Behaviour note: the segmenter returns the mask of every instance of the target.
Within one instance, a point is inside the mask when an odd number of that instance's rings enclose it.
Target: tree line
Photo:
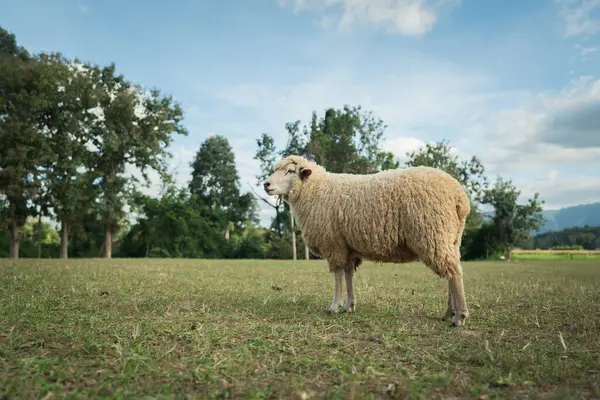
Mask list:
[[[70,60],[57,53],[32,54],[17,44],[15,36],[0,28],[0,212],[0,255],[12,257],[155,257],[296,259],[298,250],[304,250],[303,258],[310,257],[286,204],[266,197],[258,189],[276,160],[289,154],[303,155],[321,164],[329,171],[364,174],[390,169],[425,165],[445,170],[461,182],[472,202],[461,250],[464,259],[484,259],[501,253],[509,256],[515,247],[531,245],[532,235],[542,224],[542,202],[537,193],[524,204],[516,202],[521,194],[511,181],[498,177],[490,184],[482,163],[476,156],[463,160],[453,153],[449,141],[442,140],[406,154],[407,161],[402,165],[392,153],[381,149],[386,127],[383,121],[359,106],[326,109],[321,116],[315,110],[306,124],[298,120],[285,124],[288,141],[283,148],[276,148],[273,136],[263,132],[257,139],[255,157],[261,166],[248,190],[243,190],[231,145],[225,137],[216,134],[202,142],[193,159],[191,179],[186,186],[176,186],[168,170],[169,146],[175,135],[187,135],[181,106],[156,88],[146,89],[116,73],[116,65],[99,66],[77,60]],[[140,185],[149,182],[147,172],[157,171],[164,184],[157,197],[141,194]],[[268,227],[260,227],[258,218],[259,202],[267,203],[274,214]],[[49,218],[59,223],[57,229],[45,221]],[[140,170],[141,181],[132,172]]]
[[[182,124],[183,110],[171,97],[163,96],[157,89],[145,89],[117,74],[114,64],[103,67],[65,58],[59,53],[31,54],[17,43],[15,36],[0,27],[0,166],[0,191],[3,196],[2,218],[8,229],[10,238],[9,257],[19,257],[20,229],[31,215],[40,219],[51,214],[61,225],[60,257],[67,257],[69,237],[78,230],[85,232],[88,226],[86,220],[94,218],[104,226],[103,256],[112,257],[113,234],[119,230],[125,203],[135,190],[136,177],[127,171],[127,167],[137,167],[145,179],[150,168],[164,175],[169,154],[166,150],[174,134],[188,134]]]
[[[593,250],[600,249],[600,227],[586,226],[580,227],[573,227],[558,231],[551,231],[540,234],[532,238],[531,248],[545,250],[565,250],[570,249]]]

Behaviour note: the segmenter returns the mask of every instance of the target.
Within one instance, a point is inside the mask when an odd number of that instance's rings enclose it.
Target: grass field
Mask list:
[[[109,398],[321,398],[600,398],[600,264],[598,260],[465,263],[465,287],[471,314],[465,327],[455,328],[436,318],[445,311],[447,284],[419,264],[389,265],[362,264],[356,277],[358,305],[356,314],[328,315],[325,310],[332,298],[332,278],[323,262],[226,261],[178,260],[0,260],[0,399]]]
[[[512,254],[513,259],[526,260],[596,260],[600,262],[600,250],[522,250],[514,250]]]

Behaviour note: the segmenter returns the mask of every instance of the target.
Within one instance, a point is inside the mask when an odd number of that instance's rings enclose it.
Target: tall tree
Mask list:
[[[41,56],[40,62],[44,68],[44,80],[47,96],[47,106],[43,112],[42,130],[52,138],[48,140],[51,156],[45,168],[45,178],[51,205],[61,226],[61,235],[60,258],[67,258],[69,233],[73,225],[81,221],[95,195],[92,190],[90,172],[84,169],[89,164],[90,152],[87,146],[90,140],[89,131],[95,116],[87,111],[94,106],[95,93],[92,68],[75,61],[71,62],[58,54],[45,54]]]
[[[374,117],[372,112],[364,112],[360,106],[344,106],[343,109],[328,108],[323,117],[319,120],[313,111],[310,127],[305,127],[305,134],[307,138],[307,155],[331,172],[364,174],[377,172],[382,170],[398,168],[399,164],[394,158],[393,153],[382,150],[380,146],[383,139],[386,126],[381,119]]]
[[[535,193],[533,198],[527,200],[526,204],[520,204],[517,202],[521,192],[514,186],[510,180],[507,181],[498,176],[496,183],[490,188],[485,191],[483,197],[483,203],[487,204],[493,207],[494,211],[494,215],[492,219],[496,236],[496,242],[502,246],[506,253],[508,259],[511,259],[513,248],[523,241],[529,239],[532,231],[537,231],[544,221],[542,213],[542,206],[545,202],[539,199],[539,194]]]
[[[39,128],[39,113],[44,104],[44,94],[40,86],[40,70],[38,61],[17,45],[14,36],[0,28],[0,98],[0,168],[0,193],[6,197],[8,204],[6,219],[10,228],[10,239],[9,257],[19,258],[19,231],[32,211],[32,204],[30,200],[34,197],[34,193],[39,193],[39,168],[48,156],[47,144]]]
[[[172,139],[172,133],[187,135],[187,131],[181,124],[183,113],[181,107],[168,96],[163,96],[155,89],[147,91],[125,80],[124,76],[115,74],[115,64],[100,68],[94,68],[94,82],[99,90],[95,96],[96,106],[92,111],[95,115],[91,130],[91,143],[96,151],[92,153],[91,166],[98,179],[98,184],[102,194],[99,199],[103,212],[105,231],[104,256],[110,259],[112,252],[113,234],[117,225],[123,216],[123,207],[131,188],[126,185],[137,183],[138,179],[132,173],[127,177],[125,169],[127,165],[139,168],[144,180],[149,184],[148,170],[152,169],[158,172],[162,177],[166,177],[166,161],[170,154],[166,150]]]
[[[27,60],[30,56],[26,49],[18,45],[15,35],[9,32],[0,26],[0,57],[17,57],[23,60]]]
[[[239,177],[235,161],[235,156],[231,146],[226,138],[220,135],[215,135],[208,138],[201,144],[191,165],[192,171],[192,178],[189,185],[190,192],[198,197],[201,202],[216,213],[225,216],[223,230],[228,232],[232,229],[241,229],[245,221],[251,220],[256,221],[256,205],[250,193],[241,194]]]

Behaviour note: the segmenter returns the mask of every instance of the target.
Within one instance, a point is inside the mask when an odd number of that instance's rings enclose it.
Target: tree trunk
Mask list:
[[[69,258],[68,257],[68,253],[69,231],[69,224],[64,221],[61,221],[61,233],[60,254],[60,258],[65,259]]]
[[[109,221],[105,222],[105,239],[104,254],[104,258],[112,258],[112,227]]]
[[[309,247],[305,244],[305,259],[308,260],[310,259]]]
[[[290,206],[290,224],[292,236],[292,254],[294,262],[297,258],[296,243],[296,237],[294,225],[294,218],[293,213]]]
[[[37,258],[40,259],[42,255],[42,216],[41,211],[38,216],[37,233]]]
[[[275,218],[276,222],[276,226],[277,232],[280,238],[282,236],[280,220],[280,212],[278,207],[276,207],[276,216]]]
[[[19,228],[15,220],[14,219],[11,221],[10,240],[9,257],[14,259],[18,259],[19,257]]]
[[[111,205],[110,198],[117,195],[114,192],[114,187],[116,180],[117,173],[116,168],[112,161],[109,169],[108,190],[107,196],[109,195],[107,199],[106,208],[104,218],[104,228],[105,232],[104,249],[104,258],[112,258],[112,220],[111,216],[114,214],[114,209],[111,209]]]

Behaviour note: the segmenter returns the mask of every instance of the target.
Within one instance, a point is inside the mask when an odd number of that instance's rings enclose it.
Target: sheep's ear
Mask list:
[[[301,178],[305,178],[311,175],[312,171],[310,168],[300,168],[300,176]]]

